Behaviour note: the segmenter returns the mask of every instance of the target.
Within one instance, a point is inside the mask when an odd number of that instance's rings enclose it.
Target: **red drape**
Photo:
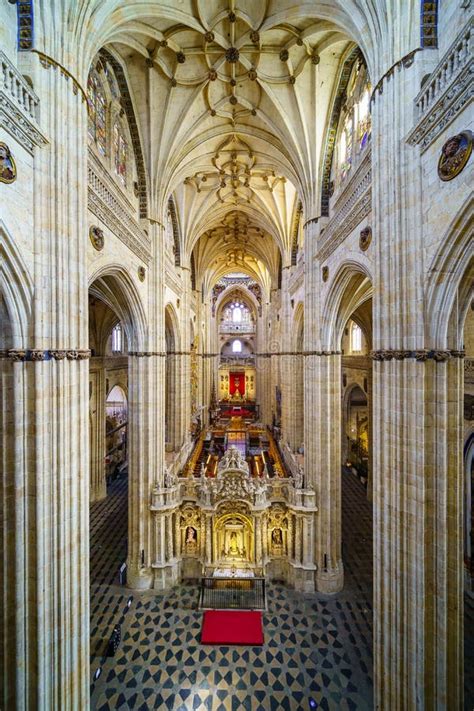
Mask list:
[[[233,374],[231,371],[230,376],[229,384],[230,382],[229,389],[230,395],[234,395],[237,389],[239,390],[241,396],[245,396],[245,373],[234,372]]]

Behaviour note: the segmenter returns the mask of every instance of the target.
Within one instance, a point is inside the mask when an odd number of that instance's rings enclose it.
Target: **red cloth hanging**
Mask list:
[[[238,389],[241,396],[244,397],[245,393],[245,373],[239,372],[231,372],[229,375],[229,392],[232,397],[235,393],[237,389]]]

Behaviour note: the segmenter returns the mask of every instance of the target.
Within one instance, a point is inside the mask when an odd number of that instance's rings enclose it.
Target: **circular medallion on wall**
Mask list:
[[[366,251],[370,245],[372,240],[372,230],[371,226],[366,226],[360,233],[359,246],[362,251]]]
[[[7,144],[0,142],[0,182],[9,184],[15,181],[17,177],[16,163]]]
[[[467,130],[459,133],[451,137],[446,141],[441,150],[441,155],[438,162],[438,176],[444,182],[449,181],[458,176],[462,171],[466,165],[472,152],[473,136],[471,131]]]
[[[89,234],[90,240],[93,246],[97,251],[101,251],[103,249],[105,242],[104,233],[99,227],[95,226],[91,226],[89,230]]]
[[[145,267],[141,266],[138,269],[138,277],[141,282],[142,282],[145,280],[146,272]]]
[[[324,266],[322,269],[322,278],[323,282],[327,282],[329,277],[329,268],[328,266]]]

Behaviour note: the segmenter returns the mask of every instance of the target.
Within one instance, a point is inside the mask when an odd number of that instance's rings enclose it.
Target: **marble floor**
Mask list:
[[[134,709],[145,711],[149,709],[229,711],[240,709],[261,711],[310,709],[311,698],[316,702],[315,708],[331,711],[355,710],[368,711],[373,708],[372,649],[372,514],[363,487],[353,475],[343,475],[343,527],[345,575],[345,589],[335,596],[298,594],[278,584],[269,584],[268,610],[264,615],[265,644],[261,647],[215,647],[199,645],[202,614],[197,610],[198,592],[194,586],[182,585],[165,594],[131,592],[118,584],[118,569],[126,554],[127,514],[127,480],[113,482],[106,500],[91,506],[91,708],[100,711]],[[474,606],[471,599],[466,606],[466,669],[474,657],[471,631],[474,618]],[[122,638],[114,658],[105,656],[106,643],[116,623],[121,623]],[[466,709],[472,709],[473,680],[466,680]],[[93,681],[98,668],[102,669],[100,677]]]

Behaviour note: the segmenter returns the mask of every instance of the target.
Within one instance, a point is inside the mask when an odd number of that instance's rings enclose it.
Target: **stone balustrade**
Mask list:
[[[474,85],[472,78],[474,71],[474,59],[472,55],[472,31],[474,20],[470,19],[459,33],[418,94],[415,98],[415,118],[416,124],[407,137],[408,143],[412,145],[420,145],[421,151],[425,152],[442,132],[470,102],[474,93]]]
[[[36,122],[38,117],[39,99],[33,90],[22,76],[10,61],[3,51],[0,51],[0,61],[1,71],[0,75],[1,87],[1,91],[23,112]]]
[[[446,88],[450,86],[454,78],[468,65],[473,63],[472,50],[472,41],[471,39],[474,20],[471,20],[462,30],[458,35],[431,75],[430,79],[426,83],[415,99],[415,104],[418,119],[437,101]]]
[[[220,324],[219,329],[219,333],[228,333],[232,334],[236,333],[243,334],[250,334],[255,333],[255,323],[237,323],[230,321],[225,321]]]
[[[229,366],[233,367],[238,366],[255,366],[255,355],[246,355],[244,356],[221,356],[220,361],[220,366]]]

